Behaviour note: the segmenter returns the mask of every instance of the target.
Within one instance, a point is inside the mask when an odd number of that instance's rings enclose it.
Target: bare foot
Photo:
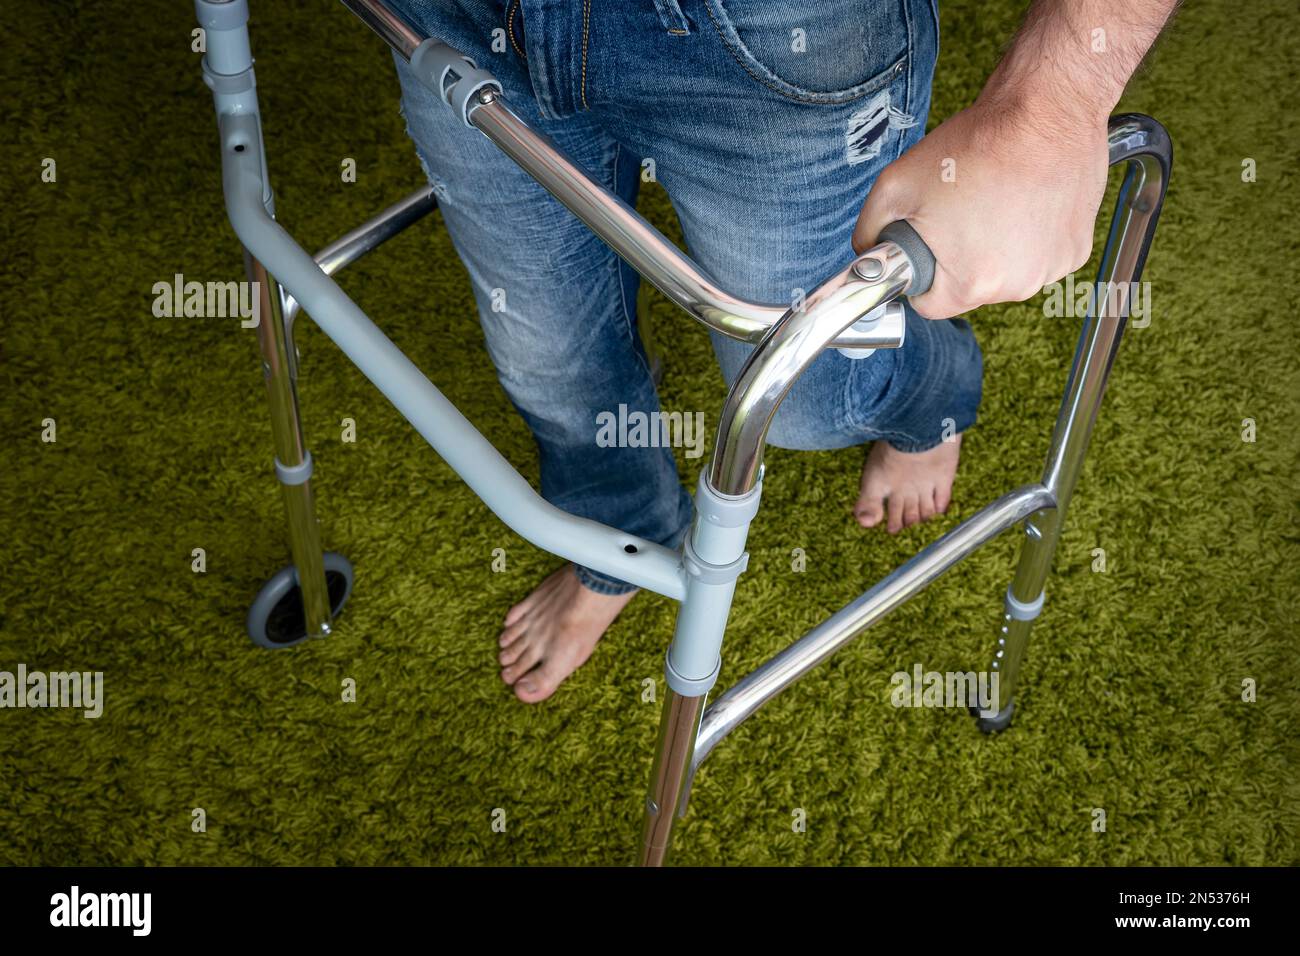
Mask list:
[[[884,441],[876,441],[870,450],[862,475],[858,500],[854,509],[855,517],[863,527],[875,527],[885,516],[887,502],[888,515],[887,528],[891,534],[945,512],[950,502],[952,487],[959,458],[961,434],[924,452],[908,453],[898,451]]]
[[[567,565],[548,577],[527,597],[507,613],[499,640],[503,680],[514,687],[517,698],[528,703],[536,703],[552,695],[561,683],[590,657],[598,640],[637,592],[611,595],[599,593],[582,586],[572,565]]]

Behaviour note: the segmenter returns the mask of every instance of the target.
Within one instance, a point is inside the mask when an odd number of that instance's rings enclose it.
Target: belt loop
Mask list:
[[[678,0],[654,0],[655,6],[661,20],[667,32],[673,35],[687,35],[690,31],[690,24],[680,8]]]

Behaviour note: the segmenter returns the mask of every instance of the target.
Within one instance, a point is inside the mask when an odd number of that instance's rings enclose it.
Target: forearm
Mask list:
[[[1034,0],[1006,55],[990,77],[979,99],[987,105],[1002,105],[1017,112],[1056,122],[1080,121],[1086,124],[1104,120],[1114,109],[1126,85],[1181,0]]]

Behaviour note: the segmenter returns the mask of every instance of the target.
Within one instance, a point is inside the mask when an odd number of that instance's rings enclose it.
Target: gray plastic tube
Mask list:
[[[267,212],[262,202],[259,127],[255,114],[226,114],[220,117],[225,201],[230,221],[243,244],[282,283],[322,329],[388,399],[498,517],[528,541],[559,556],[679,601],[685,596],[685,583],[679,553],[590,520],[572,516],[545,501],[493,446],[347,296]]]

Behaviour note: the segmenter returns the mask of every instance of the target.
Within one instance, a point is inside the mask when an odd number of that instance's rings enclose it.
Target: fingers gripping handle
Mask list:
[[[898,220],[886,226],[879,234],[878,241],[891,241],[900,248],[907,257],[913,269],[913,279],[907,291],[908,296],[919,296],[929,290],[934,278],[936,263],[933,253],[913,227],[905,220]]]

